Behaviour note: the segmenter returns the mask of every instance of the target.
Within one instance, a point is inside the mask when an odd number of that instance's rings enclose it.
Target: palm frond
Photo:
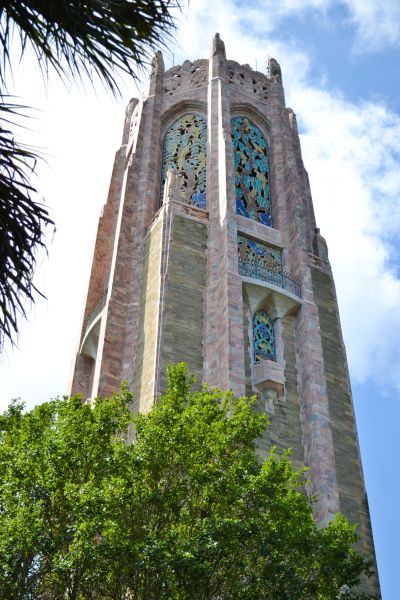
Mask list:
[[[148,64],[155,48],[162,46],[166,36],[174,25],[174,19],[170,11],[179,5],[179,1],[169,0],[60,0],[56,1],[42,0],[10,0],[2,3],[3,8],[0,14],[0,43],[4,50],[3,59],[0,63],[0,80],[5,81],[7,65],[11,67],[9,50],[13,32],[16,30],[20,38],[22,53],[31,45],[42,68],[46,72],[51,65],[62,78],[80,78],[88,76],[91,80],[96,73],[114,95],[119,92],[117,75],[120,70],[137,78],[137,68]]]
[[[44,206],[34,200],[38,190],[31,184],[37,158],[34,150],[17,142],[13,134],[13,117],[20,114],[21,106],[11,103],[4,94],[8,70],[12,72],[12,59],[10,50],[14,33],[19,37],[22,58],[28,48],[33,48],[39,65],[46,76],[51,66],[64,81],[100,78],[108,89],[115,95],[119,93],[118,74],[122,71],[137,79],[137,69],[148,65],[155,49],[162,46],[175,22],[170,10],[180,6],[178,0],[2,0],[0,6],[0,84],[4,92],[0,96],[0,349],[7,337],[14,343],[20,315],[26,316],[25,301],[34,301],[34,293],[38,291],[32,282],[38,249],[44,248],[44,228],[54,224]]]
[[[0,105],[0,347],[2,347],[6,338],[15,343],[19,318],[26,316],[25,301],[34,301],[34,292],[40,293],[34,285],[32,279],[36,264],[36,256],[39,248],[44,248],[44,234],[46,226],[54,224],[43,205],[33,199],[38,194],[31,181],[37,160],[36,153],[29,148],[18,143],[8,126],[12,124],[12,115],[19,114],[22,107],[16,104],[6,103],[3,95]]]

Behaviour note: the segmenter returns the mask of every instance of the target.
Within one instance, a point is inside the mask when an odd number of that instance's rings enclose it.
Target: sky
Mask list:
[[[193,0],[176,15],[178,28],[164,55],[166,66],[208,56],[212,35],[218,31],[225,42],[227,57],[265,72],[268,56],[274,56],[281,64],[287,104],[297,113],[304,162],[310,178],[317,223],[327,241],[335,279],[350,370],[359,439],[372,522],[383,600],[400,600],[400,486],[397,459],[400,454],[400,104],[400,1],[394,0],[262,0]],[[124,79],[121,99],[111,99],[97,82],[93,90],[90,83],[64,85],[52,74],[45,84],[32,55],[15,65],[11,88],[23,101],[36,108],[23,135],[43,151],[46,160],[39,165],[37,182],[58,228],[48,239],[49,256],[40,256],[35,283],[48,299],[38,299],[21,329],[17,348],[6,347],[0,362],[0,410],[4,410],[11,398],[20,397],[30,406],[68,392],[73,357],[77,347],[98,219],[106,199],[114,154],[120,144],[125,106],[129,100],[142,92],[135,82]]]

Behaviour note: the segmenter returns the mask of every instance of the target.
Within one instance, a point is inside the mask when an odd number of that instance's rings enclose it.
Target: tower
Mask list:
[[[227,59],[223,42],[216,33],[209,58],[184,63],[165,71],[160,51],[152,62],[149,91],[145,100],[131,100],[127,108],[121,148],[116,153],[108,199],[100,218],[79,348],[75,364],[71,391],[82,393],[85,398],[112,395],[122,380],[127,380],[134,394],[135,410],[148,411],[165,386],[164,366],[184,360],[199,381],[242,395],[257,395],[256,409],[270,414],[271,424],[260,444],[260,452],[265,454],[273,443],[281,448],[292,447],[293,462],[309,466],[317,520],[322,526],[339,510],[360,526],[361,549],[373,557],[373,544],[355,427],[348,371],[333,280],[325,241],[316,226],[308,178],[303,164],[295,113],[286,107],[280,65],[270,58],[267,76]],[[364,583],[369,591],[378,591],[377,577]]]

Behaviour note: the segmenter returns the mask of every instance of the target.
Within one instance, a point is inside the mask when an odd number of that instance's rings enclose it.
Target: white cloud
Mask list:
[[[351,21],[357,29],[356,45],[355,47],[358,52],[367,52],[380,50],[391,46],[398,47],[400,43],[400,5],[398,0],[384,0],[382,3],[375,0],[343,0],[349,11]]]
[[[400,42],[400,5],[398,0],[384,0],[380,2],[372,0],[284,0],[277,6],[269,0],[262,1],[258,2],[260,7],[271,8],[272,26],[277,25],[279,21],[288,16],[300,16],[306,13],[314,13],[318,12],[329,20],[329,11],[342,6],[348,13],[348,21],[355,27],[355,50],[361,53],[378,51],[388,47],[398,47]]]
[[[342,18],[342,25],[348,24],[354,27],[354,51],[361,53],[369,53],[392,47],[398,47],[400,43],[400,5],[398,0],[385,0],[381,3],[374,0],[282,0],[278,3],[274,0],[258,0],[244,4],[244,10],[239,2],[218,2],[207,0],[192,0],[187,11],[188,21],[181,30],[179,38],[183,39],[182,46],[188,40],[192,51],[204,45],[204,35],[210,23],[214,23],[227,31],[234,32],[236,41],[246,35],[246,31],[264,39],[271,33],[279,33],[278,28],[287,17],[303,18],[317,18],[323,26],[328,27]],[[341,18],[337,11],[342,8]]]
[[[383,105],[371,103],[356,105],[319,90],[305,88],[294,90],[296,102],[306,132],[301,138],[306,165],[309,169],[318,224],[327,238],[337,286],[342,316],[342,322],[353,376],[361,382],[369,378],[380,379],[383,375],[394,383],[400,383],[397,365],[400,357],[398,346],[400,331],[400,282],[390,266],[390,253],[392,249],[387,240],[392,235],[396,235],[400,224],[400,205],[398,201],[400,194],[399,162],[400,142],[400,116],[391,112]]]
[[[187,13],[183,14],[180,20],[180,26],[176,36],[178,42],[174,49],[165,55],[166,66],[170,66],[173,51],[175,64],[186,59],[193,60],[200,57],[208,57],[213,35],[218,31],[225,44],[228,59],[235,60],[242,64],[249,64],[253,68],[257,65],[257,69],[262,72],[266,71],[268,56],[277,57],[284,70],[284,79],[302,77],[309,71],[309,58],[306,54],[296,43],[286,40],[282,42],[271,35],[266,35],[265,28],[271,31],[277,26],[278,16],[268,10],[264,1],[252,5],[244,11],[240,11],[237,4],[232,0],[220,2],[213,0],[191,0]]]

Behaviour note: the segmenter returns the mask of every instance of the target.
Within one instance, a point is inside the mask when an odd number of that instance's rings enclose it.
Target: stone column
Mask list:
[[[280,313],[274,318],[273,324],[274,328],[275,342],[276,360],[278,364],[282,365],[283,369],[285,366],[284,353],[283,330],[282,317],[283,319],[284,314]]]
[[[300,400],[305,462],[310,469],[311,492],[317,498],[314,511],[318,523],[324,525],[330,520],[334,513],[340,510],[331,424],[318,309],[314,299],[308,256],[310,249],[310,229],[313,224],[313,216],[309,210],[309,191],[306,174],[303,164],[294,113],[290,109],[278,108],[275,112],[276,120],[273,125],[275,129],[275,136],[281,139],[280,161],[284,168],[283,176],[280,182],[281,189],[286,205],[287,222],[282,224],[288,244],[288,269],[299,278],[302,284],[303,303],[295,319],[295,339],[298,373],[298,388]]]
[[[155,352],[154,398],[155,401],[161,392],[161,387],[164,365],[162,359],[162,348],[166,307],[166,300],[167,280],[169,268],[172,230],[174,213],[173,201],[177,199],[179,186],[179,178],[173,169],[168,169],[163,195],[163,205],[160,212],[160,218],[162,223],[161,244],[160,269],[160,297],[158,309],[157,332],[157,340]]]
[[[238,273],[237,252],[237,235],[235,215],[235,192],[233,172],[233,156],[231,139],[230,110],[225,51],[224,45],[218,34],[214,37],[209,65],[208,108],[207,204],[209,216],[208,260],[205,297],[204,368],[204,382],[212,386],[231,390],[238,395],[245,394],[245,376],[243,340],[242,282]]]
[[[107,201],[102,211],[99,221],[85,308],[83,318],[83,323],[79,343],[80,348],[85,336],[87,325],[99,305],[104,306],[108,290],[110,272],[113,259],[113,252],[116,235],[125,168],[129,126],[129,120],[133,110],[137,103],[138,99],[132,99],[129,103],[124,126],[122,145],[116,153],[110,184]],[[73,369],[73,377],[69,393],[81,393],[84,399],[93,395],[92,388],[95,365],[94,358],[78,352]]]
[[[164,66],[162,56],[159,51],[153,60],[149,94],[142,106],[136,149],[129,157],[124,175],[108,289],[108,307],[102,321],[93,384],[93,395],[106,396],[117,390],[121,380],[127,380],[132,387],[139,312],[140,279],[142,267],[143,240],[146,226],[155,213],[159,200],[159,169],[155,165],[158,155],[154,152],[154,148],[159,148],[161,143],[161,109]]]

